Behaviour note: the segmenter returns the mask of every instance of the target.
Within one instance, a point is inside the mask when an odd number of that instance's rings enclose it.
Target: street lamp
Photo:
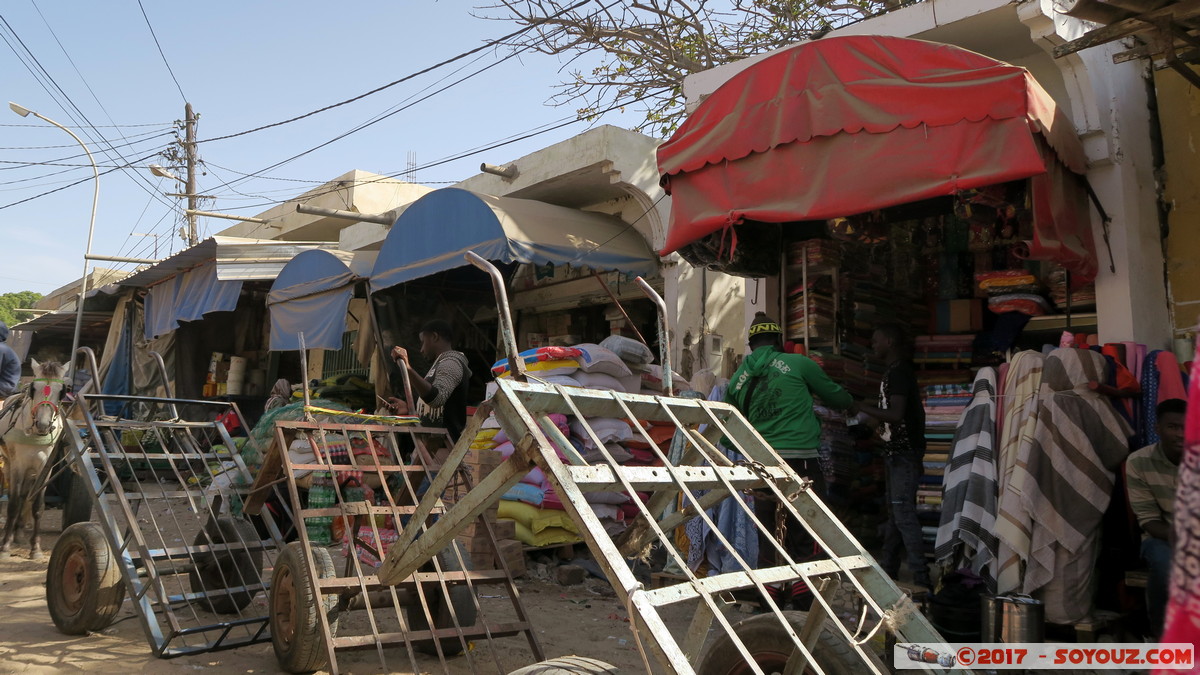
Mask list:
[[[151,173],[156,176],[175,180],[175,181],[183,183],[185,181],[177,176],[165,167],[157,164],[150,164],[148,167]]]
[[[22,117],[32,115],[65,131],[82,147],[92,165],[94,176],[94,190],[88,235],[84,258],[83,271],[77,303],[75,324],[71,351],[69,359],[70,367],[68,376],[73,384],[75,370],[76,354],[80,346],[83,309],[87,287],[89,259],[92,245],[98,201],[99,187],[99,174],[97,165],[87,145],[74,133],[66,127],[38,113],[13,102],[9,102],[9,108]],[[94,381],[99,377],[99,373],[90,373]]]

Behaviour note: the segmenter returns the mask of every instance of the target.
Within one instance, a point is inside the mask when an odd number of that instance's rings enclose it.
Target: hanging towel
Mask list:
[[[1021,439],[1031,433],[1036,419],[1036,396],[1041,383],[1044,358],[1039,352],[1025,351],[1015,355],[1010,364],[1005,387],[1005,407],[1003,427],[997,458],[998,508],[995,534],[998,540],[996,571],[997,593],[1005,594],[1021,589],[1021,562],[1029,556],[1030,540],[1029,524],[1020,503],[1020,493],[1009,489]]]
[[[995,560],[997,541],[994,533],[997,502],[995,448],[997,371],[986,366],[980,370],[973,384],[973,399],[960,419],[954,435],[952,454],[946,471],[941,518],[935,545],[935,557],[943,570],[952,571],[966,566],[986,581],[990,592],[995,593]]]
[[[1087,388],[1089,382],[1105,382],[1107,365],[1102,355],[1086,350],[1063,348],[1055,350],[1045,361],[1032,434],[1022,437],[1017,459],[1009,484],[1009,492],[1020,496],[1016,514],[1028,526],[1030,544],[1020,591],[1027,594],[1040,593],[1046,609],[1046,621],[1053,623],[1073,623],[1083,619],[1091,610],[1094,572],[1099,548],[1100,526],[1115,484],[1115,472],[1128,455],[1132,431],[1105,397]]]

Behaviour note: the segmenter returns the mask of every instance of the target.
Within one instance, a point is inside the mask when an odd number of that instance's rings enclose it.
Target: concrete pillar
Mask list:
[[[1168,347],[1171,328],[1167,303],[1164,261],[1155,184],[1146,62],[1112,63],[1112,54],[1125,48],[1119,43],[1110,43],[1055,60],[1071,98],[1071,115],[1087,150],[1089,165],[1088,178],[1110,218],[1109,236],[1115,270],[1111,270],[1099,214],[1091,210],[1100,271],[1096,284],[1100,339],[1104,341],[1136,341],[1154,348]],[[1052,0],[1041,0],[1019,5],[1020,20],[1029,28],[1034,43],[1046,52],[1086,32],[1088,25],[1054,12]]]

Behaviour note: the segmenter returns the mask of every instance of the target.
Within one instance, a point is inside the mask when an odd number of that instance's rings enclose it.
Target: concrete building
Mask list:
[[[1099,215],[1091,209],[1100,270],[1096,283],[1099,334],[1102,341],[1137,341],[1155,348],[1167,347],[1174,331],[1164,274],[1166,262],[1156,182],[1157,163],[1154,142],[1158,129],[1152,115],[1153,93],[1146,62],[1136,60],[1113,64],[1113,54],[1125,48],[1114,42],[1055,59],[1053,48],[1083,34],[1095,25],[1057,13],[1052,0],[927,0],[836,30],[829,35],[884,35],[915,38],[956,45],[1028,69],[1073,122],[1087,152],[1089,180],[1111,220],[1107,238]],[[690,76],[683,89],[689,106],[693,108],[730,77],[767,55],[763,55]],[[1177,314],[1190,307],[1192,316],[1176,318],[1175,326],[1192,324],[1200,301],[1188,305],[1199,291],[1193,273],[1186,282],[1173,275],[1172,282],[1183,289],[1174,300]],[[1173,114],[1193,123],[1174,125],[1177,144],[1186,149],[1195,126],[1195,90],[1191,91]],[[1171,256],[1171,270],[1194,270],[1195,258],[1182,252],[1190,243],[1195,251],[1194,228],[1183,228],[1168,243],[1181,249],[1178,256]],[[1195,207],[1194,179],[1183,188],[1188,174],[1182,168],[1173,194],[1185,222]],[[1195,150],[1184,150],[1194,172]],[[1108,265],[1111,248],[1114,270]]]

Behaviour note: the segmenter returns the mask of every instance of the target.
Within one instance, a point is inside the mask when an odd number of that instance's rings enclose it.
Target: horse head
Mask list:
[[[60,410],[59,405],[66,387],[65,377],[68,365],[51,361],[42,364],[31,358],[31,365],[36,377],[32,380],[30,393],[31,409],[31,433],[44,436],[53,432]]]

